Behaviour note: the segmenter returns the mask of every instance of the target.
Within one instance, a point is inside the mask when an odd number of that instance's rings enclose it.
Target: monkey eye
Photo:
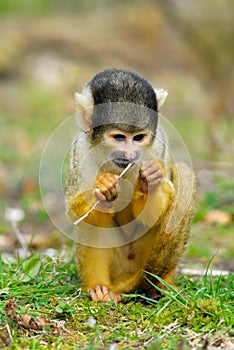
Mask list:
[[[133,137],[133,141],[135,141],[139,142],[143,141],[144,137],[145,139],[145,134],[138,134]]]
[[[122,142],[126,140],[126,136],[122,134],[116,134],[114,135],[113,136],[114,140],[119,141],[117,142]]]

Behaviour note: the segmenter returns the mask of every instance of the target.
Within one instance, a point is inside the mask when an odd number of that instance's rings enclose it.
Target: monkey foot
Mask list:
[[[101,286],[97,285],[96,286],[94,289],[90,289],[89,292],[90,298],[91,296],[92,301],[99,302],[109,303],[112,299],[116,305],[122,300],[121,295],[120,295],[108,290],[109,289],[105,286]]]

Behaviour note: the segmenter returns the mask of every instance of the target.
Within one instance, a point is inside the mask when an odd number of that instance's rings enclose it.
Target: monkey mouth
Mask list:
[[[113,162],[119,167],[122,168],[126,168],[130,162],[128,159],[120,158],[116,158],[114,160],[113,158]]]

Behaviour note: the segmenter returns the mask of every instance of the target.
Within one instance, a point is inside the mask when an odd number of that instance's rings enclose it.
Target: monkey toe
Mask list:
[[[90,298],[91,296],[92,301],[99,302],[109,303],[110,302],[113,300],[116,306],[122,299],[120,295],[108,290],[109,289],[105,286],[101,286],[97,285],[96,286],[94,289],[90,289],[89,292]]]

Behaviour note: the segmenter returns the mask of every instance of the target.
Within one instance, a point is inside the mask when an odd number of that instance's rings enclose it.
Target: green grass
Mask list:
[[[109,348],[115,344],[118,348],[131,349],[135,348],[158,349],[190,349],[196,342],[201,347],[207,338],[210,344],[219,343],[234,336],[233,331],[234,321],[233,317],[234,311],[233,297],[234,281],[233,275],[221,276],[216,278],[212,277],[211,267],[204,277],[192,278],[185,276],[179,276],[176,281],[181,290],[176,290],[170,286],[164,297],[156,301],[139,294],[124,295],[123,302],[117,305],[111,304],[97,304],[90,301],[87,295],[80,291],[76,267],[72,253],[51,258],[43,254],[33,253],[29,258],[21,260],[17,257],[11,257],[10,261],[5,262],[6,256],[0,260],[0,327],[1,331],[0,342],[2,347],[7,344],[10,332],[12,340],[7,349],[76,349],[85,348],[90,349]],[[34,317],[40,316],[52,322],[52,324],[39,331],[27,330],[7,317],[5,310],[5,303],[10,296],[14,296],[18,314],[28,314]]]
[[[57,15],[66,13],[70,14],[76,12],[78,13],[92,10],[101,6],[109,6],[109,1],[105,0],[99,3],[94,0],[89,0],[88,2],[83,0],[75,1],[77,0],[70,0],[67,2],[58,1],[54,0],[36,0],[32,1],[24,0],[20,0],[16,2],[13,0],[1,0],[0,7],[0,16],[8,15],[23,16],[27,15],[31,16],[50,15]],[[112,0],[110,6],[118,6],[119,2],[124,4],[124,1]]]

